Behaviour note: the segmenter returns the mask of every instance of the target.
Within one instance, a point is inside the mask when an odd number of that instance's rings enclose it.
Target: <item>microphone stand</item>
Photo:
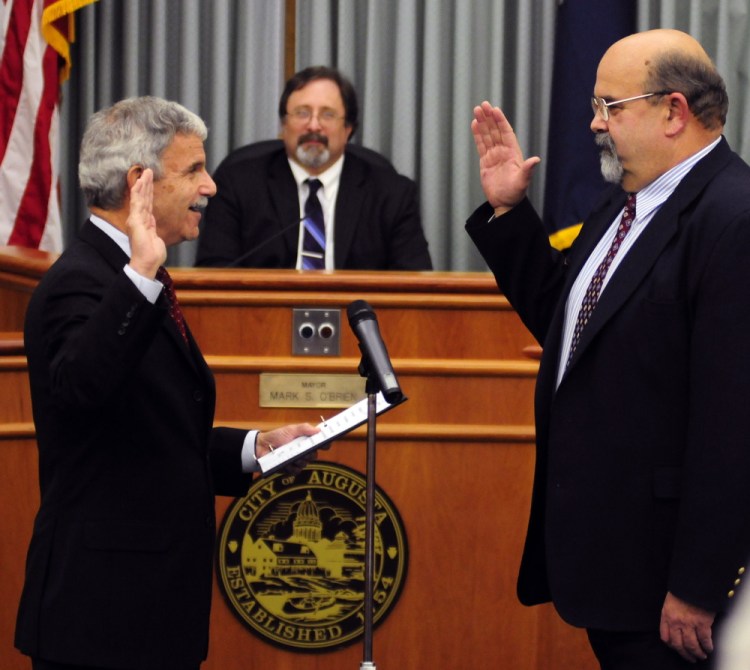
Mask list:
[[[225,266],[228,268],[239,267],[243,261],[270,243],[288,232],[295,227],[298,227],[301,222],[305,220],[306,217],[302,217],[285,226],[275,233],[236,258]]]
[[[371,369],[367,355],[363,351],[363,356],[358,369],[360,375],[366,378],[367,412],[366,490],[365,507],[365,547],[364,570],[364,638],[363,660],[360,666],[360,670],[377,670],[373,659],[373,616],[375,537],[374,533],[375,487],[377,395],[380,389],[376,376]]]

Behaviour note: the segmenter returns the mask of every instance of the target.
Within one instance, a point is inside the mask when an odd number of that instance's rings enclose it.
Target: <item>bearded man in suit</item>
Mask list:
[[[228,155],[214,173],[219,195],[208,204],[198,245],[196,266],[226,267],[380,270],[431,270],[432,265],[421,222],[416,183],[397,173],[390,163],[374,151],[348,144],[358,125],[358,104],[354,87],[337,69],[319,66],[303,69],[288,80],[278,105],[282,139],[265,141],[241,147]],[[313,250],[306,244],[306,204],[311,194],[311,179],[316,181],[312,195],[322,207],[322,238]]]
[[[485,102],[475,108],[472,128],[480,159],[480,177],[487,200],[468,220],[467,229],[495,276],[499,286],[543,348],[535,399],[537,455],[530,521],[518,584],[519,597],[527,605],[551,600],[564,620],[585,629],[603,670],[664,670],[712,666],[716,627],[741,586],[750,549],[750,458],[747,431],[750,370],[750,262],[750,167],[732,152],[722,135],[728,104],[724,82],[700,44],[688,34],[672,30],[655,30],[631,35],[611,46],[600,61],[593,93],[591,129],[602,149],[602,173],[614,186],[587,218],[567,257],[551,249],[541,221],[524,195],[539,157],[525,158],[502,110]]]
[[[34,670],[95,668],[196,670],[207,654],[215,533],[214,494],[244,496],[257,467],[256,458],[297,436],[318,430],[305,423],[263,433],[213,427],[216,385],[174,297],[171,280],[163,267],[168,246],[196,237],[202,210],[217,188],[205,167],[206,124],[179,104],[151,97],[124,100],[91,117],[82,141],[79,178],[91,212],[77,239],[46,272],[30,301],[25,322],[25,341],[38,446],[41,503],[34,525],[16,631],[16,647],[31,657]]]

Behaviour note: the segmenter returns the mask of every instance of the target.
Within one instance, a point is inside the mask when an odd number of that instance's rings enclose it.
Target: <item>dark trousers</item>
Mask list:
[[[43,660],[42,659],[32,658],[32,670],[110,670],[112,669],[107,669],[96,666],[85,666],[65,664]]]
[[[66,664],[58,663],[35,658],[32,658],[32,670],[113,670],[110,668],[103,668],[99,666],[86,666]],[[163,670],[177,670],[170,668],[166,668]],[[179,669],[182,670],[192,670],[194,669]],[[197,666],[194,670],[199,670]]]
[[[590,644],[603,670],[710,670],[714,667],[712,654],[704,661],[690,663],[662,642],[658,632],[616,632],[587,629]],[[717,638],[714,632],[714,643]]]

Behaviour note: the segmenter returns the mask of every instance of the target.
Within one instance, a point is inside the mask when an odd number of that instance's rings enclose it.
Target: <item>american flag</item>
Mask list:
[[[95,0],[0,0],[0,244],[38,248],[50,251],[62,251],[62,237],[58,183],[59,125],[58,105],[60,85],[68,76],[70,68],[70,43],[73,39],[73,12]]]

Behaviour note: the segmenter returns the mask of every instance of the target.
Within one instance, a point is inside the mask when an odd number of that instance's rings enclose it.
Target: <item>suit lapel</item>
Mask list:
[[[603,202],[595,209],[587,220],[564,262],[568,266],[565,283],[560,295],[565,296],[569,295],[572,285],[589,256],[618,212],[622,209],[626,197],[622,190],[613,188],[608,196],[603,196]],[[565,312],[565,300],[560,299],[558,303],[549,328],[543,347],[544,354],[541,361],[537,381],[537,397],[551,397],[556,386],[557,375]]]
[[[163,320],[162,327],[170,341],[186,359],[199,376],[206,376],[207,365],[199,348],[190,330],[189,323],[185,318],[185,325],[188,342],[186,343],[177,325],[168,314],[169,306],[166,296],[163,291],[159,298],[159,301],[167,313]],[[178,301],[180,296],[176,293]]]
[[[598,333],[619,310],[649,273],[667,245],[679,229],[682,212],[698,197],[706,185],[727,162],[732,155],[724,139],[718,146],[695,166],[683,179],[673,193],[662,206],[616,269],[602,293],[596,307],[584,329],[569,367],[569,371],[584,354],[588,346]],[[599,240],[616,213],[610,210],[611,216],[600,224],[602,229],[595,241]],[[578,272],[569,277],[564,295],[568,295],[572,283]],[[555,327],[560,331],[562,326],[562,317]],[[591,253],[592,245],[586,253]]]
[[[120,272],[129,259],[126,253],[107,235],[89,220],[84,224],[78,236],[97,250],[113,269],[113,274]],[[166,313],[162,325],[163,330],[169,340],[186,358],[194,369],[200,373],[200,367],[196,363],[194,349],[202,361],[202,357],[197,348],[187,325],[189,345],[186,345],[176,325]],[[167,297],[162,293],[156,303],[168,313]]]
[[[361,215],[366,190],[365,167],[364,163],[355,156],[347,152],[344,160],[335,210],[335,225],[334,242],[335,268],[343,268],[352,245]]]
[[[299,226],[292,225],[296,220],[299,224],[300,214],[300,206],[297,186],[288,163],[286,154],[283,150],[278,153],[269,166],[268,185],[271,202],[276,212],[276,219],[279,233],[287,227],[282,237],[288,256],[294,259],[291,264],[293,268],[296,261],[299,236]]]
[[[115,272],[119,272],[125,264],[129,263],[129,258],[116,242],[101,230],[88,219],[84,224],[79,233],[79,238],[94,247],[105,259]]]

